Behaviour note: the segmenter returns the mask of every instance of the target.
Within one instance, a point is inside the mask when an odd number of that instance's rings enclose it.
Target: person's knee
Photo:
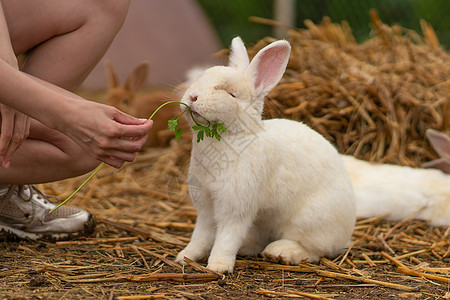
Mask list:
[[[64,168],[70,169],[70,177],[82,175],[87,173],[95,169],[101,162],[93,158],[89,153],[80,148],[74,149],[66,158],[65,164],[63,162]]]
[[[98,22],[101,18],[103,22],[105,21],[117,26],[117,28],[120,28],[124,21],[127,15],[130,0],[113,0],[115,1],[107,0],[98,0],[94,1],[90,0],[87,0],[85,4],[90,6],[90,12],[89,18],[93,21]]]
[[[63,177],[73,177],[85,174],[96,168],[101,162],[97,160],[86,150],[64,134],[52,130],[40,135],[39,137],[33,136],[34,139],[43,140],[43,143],[49,144],[54,146],[53,149],[58,149],[53,158],[55,159],[54,163],[56,163],[66,170],[66,175]]]

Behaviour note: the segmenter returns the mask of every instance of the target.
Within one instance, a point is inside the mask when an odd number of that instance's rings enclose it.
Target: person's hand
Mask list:
[[[0,130],[0,162],[4,168],[8,168],[10,159],[14,153],[22,144],[24,140],[28,137],[29,133],[30,125],[30,121],[29,117],[6,106],[0,103],[0,117],[1,121]]]
[[[104,162],[114,167],[119,168],[126,162],[130,162],[134,160],[136,154],[142,147],[146,141],[153,122],[145,119],[138,119],[124,113],[113,107],[98,103],[86,100],[72,102],[72,110],[61,120],[63,127],[59,126],[58,130],[66,134],[92,155],[96,159]]]

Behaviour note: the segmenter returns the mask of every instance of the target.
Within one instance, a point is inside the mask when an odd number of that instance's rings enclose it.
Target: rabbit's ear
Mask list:
[[[119,81],[114,69],[112,65],[109,61],[106,61],[107,75],[107,85],[108,89],[110,89],[115,88],[119,86]]]
[[[291,49],[290,44],[286,41],[281,40],[273,43],[260,50],[251,62],[246,70],[244,75],[246,79],[254,89],[256,96],[264,96],[278,84],[284,73],[289,59],[290,49]]]
[[[240,37],[236,37],[232,40],[231,47],[231,51],[229,59],[229,66],[237,69],[244,70],[246,69],[249,64],[249,58],[244,44]]]
[[[424,168],[431,168],[438,169],[445,173],[450,174],[450,160],[448,160],[444,158],[440,158],[440,159],[433,160],[425,163],[421,166]]]
[[[437,153],[443,158],[449,160],[450,160],[450,137],[443,133],[432,129],[428,129],[426,132],[426,135],[428,139]]]
[[[130,74],[127,78],[124,87],[128,90],[134,93],[138,91],[144,84],[148,74],[149,64],[147,61],[143,61],[145,62],[142,62],[137,66],[135,68]]]

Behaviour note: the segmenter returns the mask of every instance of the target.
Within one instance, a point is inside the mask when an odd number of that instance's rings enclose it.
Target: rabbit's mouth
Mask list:
[[[202,121],[207,121],[207,119],[200,114],[195,110],[194,110],[191,105],[191,110],[192,116],[193,116],[195,120]]]
[[[198,112],[194,111],[193,112],[193,116],[197,118],[199,117],[203,118],[202,117]]]

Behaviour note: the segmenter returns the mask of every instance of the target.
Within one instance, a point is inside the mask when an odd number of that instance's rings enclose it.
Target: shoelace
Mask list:
[[[12,196],[15,191],[18,190],[18,194],[22,197],[22,199],[26,201],[30,201],[32,200],[34,195],[37,194],[37,200],[44,200],[45,205],[46,204],[50,201],[51,202],[49,198],[53,198],[57,200],[58,200],[58,198],[54,196],[45,194],[39,190],[36,186],[32,185],[12,185],[5,198],[5,199],[9,200]],[[28,195],[24,192],[27,190],[29,191]]]
[[[4,204],[4,203],[8,203],[16,190],[19,190],[19,194],[20,196],[23,195],[24,186],[22,185],[11,185],[8,190],[8,191],[1,201],[0,204],[0,206]],[[32,193],[30,189],[30,195],[29,199],[21,198],[24,199],[26,201],[31,201],[32,197]]]

